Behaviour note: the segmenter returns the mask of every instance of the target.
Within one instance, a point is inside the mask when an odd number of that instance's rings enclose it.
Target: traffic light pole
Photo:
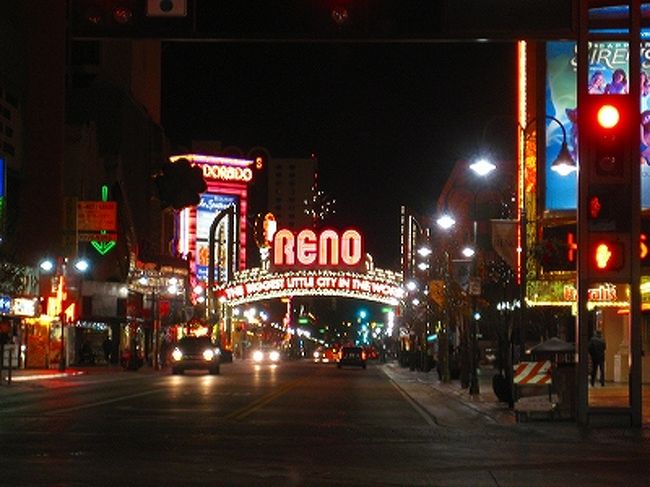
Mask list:
[[[640,0],[628,1],[628,25],[623,34],[601,33],[591,27],[589,21],[589,0],[579,0],[579,31],[577,57],[577,85],[578,105],[581,115],[579,127],[579,159],[577,228],[579,248],[577,281],[578,295],[577,322],[578,361],[576,373],[577,387],[577,419],[579,424],[588,425],[590,415],[599,413],[599,409],[589,405],[588,375],[589,371],[588,343],[590,329],[588,299],[589,290],[594,284],[603,282],[626,286],[629,291],[630,347],[629,408],[607,409],[607,413],[629,414],[633,426],[641,426],[641,342],[640,257],[639,253],[641,206],[640,193],[639,147],[640,85],[641,60],[640,43]],[[598,42],[619,42],[628,44],[628,93],[617,95],[593,95],[588,93],[590,44]],[[599,117],[606,106],[616,112],[617,117],[613,125],[608,125]]]

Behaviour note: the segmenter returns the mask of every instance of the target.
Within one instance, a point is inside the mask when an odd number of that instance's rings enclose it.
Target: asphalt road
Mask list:
[[[603,429],[583,431],[568,423],[502,424],[429,387],[424,394],[417,394],[417,384],[408,383],[384,366],[372,364],[365,370],[302,361],[259,366],[244,362],[223,365],[219,377],[199,372],[173,377],[169,372],[100,370],[74,377],[17,383],[0,388],[0,486],[69,486],[322,485],[391,486],[414,485],[467,486],[549,486],[650,485],[650,442],[645,431]]]

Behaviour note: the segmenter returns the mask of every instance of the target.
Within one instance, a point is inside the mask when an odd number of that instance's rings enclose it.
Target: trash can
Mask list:
[[[552,370],[552,378],[553,388],[558,397],[558,403],[555,411],[562,417],[571,418],[575,418],[577,413],[576,368],[576,363],[558,363]]]

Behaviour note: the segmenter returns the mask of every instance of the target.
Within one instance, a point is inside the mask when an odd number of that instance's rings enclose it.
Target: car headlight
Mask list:
[[[257,362],[259,362],[263,360],[264,359],[264,355],[262,351],[258,350],[256,350],[253,354],[253,360]]]
[[[313,352],[313,356],[315,359],[319,358],[320,354],[318,351],[314,351],[316,352]]]
[[[176,348],[175,348],[172,353],[172,359],[175,361],[179,361],[182,359],[183,355],[182,351],[180,349]]]
[[[214,351],[211,349],[205,349],[203,353],[203,358],[207,361],[211,361],[214,359],[215,355]]]
[[[269,358],[272,362],[276,362],[279,361],[280,356],[279,352],[274,350],[269,353]]]

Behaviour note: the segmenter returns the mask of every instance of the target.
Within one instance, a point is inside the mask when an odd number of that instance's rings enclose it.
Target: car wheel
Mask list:
[[[366,364],[363,364],[362,367],[364,369],[366,369]]]
[[[172,374],[176,375],[179,374],[183,374],[183,370],[181,369],[176,368],[172,368]]]
[[[341,364],[337,364],[337,368],[341,369],[339,368],[341,368]]]
[[[220,373],[220,367],[217,366],[210,369],[209,372],[212,375],[219,375]]]

